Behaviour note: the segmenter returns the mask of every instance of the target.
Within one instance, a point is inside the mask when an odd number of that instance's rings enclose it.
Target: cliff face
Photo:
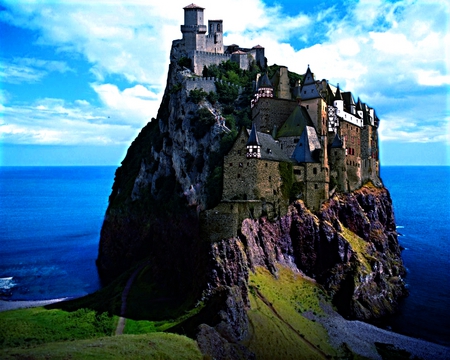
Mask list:
[[[149,265],[156,297],[148,300],[149,305],[162,299],[177,308],[183,303],[186,309],[200,299],[206,304],[205,315],[199,316],[198,340],[205,353],[214,354],[213,342],[220,343],[219,349],[230,356],[237,351],[243,357],[252,357],[245,348],[236,344],[248,336],[249,326],[247,312],[250,308],[249,291],[249,275],[261,266],[276,276],[280,265],[289,267],[294,273],[302,273],[316,280],[329,294],[340,313],[350,318],[367,320],[393,313],[400,298],[407,295],[402,277],[406,273],[401,260],[391,199],[388,190],[368,184],[350,194],[337,194],[321,206],[321,210],[313,215],[300,200],[290,205],[286,215],[270,221],[265,217],[243,220],[234,236],[214,242],[206,241],[201,234],[201,211],[208,206],[208,186],[216,164],[212,159],[219,150],[224,135],[214,122],[205,122],[199,118],[200,108],[212,109],[213,105],[205,100],[198,105],[191,101],[184,87],[185,79],[177,62],[184,54],[179,44],[174,43],[166,90],[157,118],[144,127],[129,149],[125,159],[117,170],[109,205],[102,229],[97,264],[103,280],[107,283],[144,259]],[[220,102],[215,107],[221,111]]]

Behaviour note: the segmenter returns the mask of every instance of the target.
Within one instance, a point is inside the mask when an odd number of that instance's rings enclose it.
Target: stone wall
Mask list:
[[[200,231],[203,240],[212,242],[216,242],[234,237],[239,233],[239,229],[244,219],[249,218],[259,218],[262,214],[262,202],[258,200],[250,200],[246,201],[223,201],[213,209],[202,212],[200,216]]]
[[[297,102],[292,100],[271,98],[259,98],[252,110],[252,119],[256,127],[257,131],[273,134],[272,133],[274,125],[279,129],[291,114],[297,105]]]
[[[307,207],[313,211],[319,210],[321,202],[329,198],[329,172],[328,168],[324,167],[319,163],[305,163],[305,198],[304,200]]]
[[[201,51],[192,51],[187,55],[192,61],[192,69],[195,74],[200,75],[202,74],[204,66],[209,66],[212,64],[218,65],[223,62],[231,60],[231,55],[227,54],[221,54],[209,52]]]

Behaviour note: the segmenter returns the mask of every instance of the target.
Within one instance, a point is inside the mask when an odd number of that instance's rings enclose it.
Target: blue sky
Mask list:
[[[172,40],[181,38],[180,26],[183,21],[183,9],[190,1],[172,0],[168,3],[154,0],[96,0],[37,1],[29,0],[0,0],[0,165],[119,165],[128,147],[144,125],[156,115],[165,86]],[[449,29],[450,7],[446,1],[378,1],[374,0],[352,1],[228,0],[224,2],[203,0],[195,3],[205,8],[205,19],[223,19],[226,44],[236,43],[244,47],[264,45],[269,64],[287,65],[291,71],[303,73],[309,64],[317,79],[327,79],[375,108],[381,123],[380,129],[382,165],[450,165],[450,33]]]

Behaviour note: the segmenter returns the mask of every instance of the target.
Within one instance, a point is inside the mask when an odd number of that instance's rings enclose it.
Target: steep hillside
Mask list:
[[[275,289],[276,279],[286,279],[294,276],[294,288],[301,285],[307,275],[323,298],[329,297],[340,313],[348,318],[368,320],[394,312],[400,298],[407,294],[402,277],[405,271],[401,260],[391,200],[387,189],[367,184],[353,193],[338,194],[323,204],[321,210],[313,214],[299,200],[289,205],[286,215],[275,218],[243,218],[232,236],[211,242],[202,231],[202,212],[216,204],[220,198],[222,157],[236,135],[236,129],[248,121],[249,88],[238,91],[217,88],[217,93],[189,92],[185,87],[189,77],[182,65],[187,59],[174,41],[165,94],[157,118],[145,126],[130,147],[121,167],[117,169],[112,194],[102,229],[97,264],[103,280],[108,283],[139,262],[146,262],[145,300],[140,299],[141,314],[153,314],[144,308],[160,308],[164,303],[164,317],[176,317],[202,302],[202,311],[171,329],[196,337],[203,352],[215,357],[251,358],[258,349],[259,340],[275,325],[290,332],[290,341],[303,340],[299,343],[320,358],[334,353],[317,339],[325,337],[323,327],[319,326],[315,335],[303,335],[302,321],[312,311],[300,294],[288,287],[285,292]],[[284,300],[283,311],[273,306],[275,300],[270,299],[277,291]],[[214,118],[213,113],[226,115],[226,130]],[[260,321],[269,313],[277,318],[270,323]],[[291,320],[290,311],[297,308],[299,317]],[[232,68],[225,72],[231,78]]]

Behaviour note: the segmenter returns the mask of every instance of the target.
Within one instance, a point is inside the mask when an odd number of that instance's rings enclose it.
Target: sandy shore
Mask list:
[[[23,308],[27,308],[38,307],[43,306],[62,301],[68,299],[66,298],[60,298],[58,299],[43,300],[37,301],[8,301],[0,300],[0,312],[11,310],[13,310]]]
[[[377,327],[360,321],[350,321],[345,319],[333,311],[326,311],[329,315],[325,317],[316,317],[316,320],[324,325],[328,332],[331,344],[335,347],[338,347],[345,343],[353,352],[371,359],[382,359],[376,349],[375,343],[392,344],[395,348],[405,350],[415,357],[426,360],[428,359],[433,360],[450,359],[450,347],[440,345],[416,338],[410,337],[386,330]]]

